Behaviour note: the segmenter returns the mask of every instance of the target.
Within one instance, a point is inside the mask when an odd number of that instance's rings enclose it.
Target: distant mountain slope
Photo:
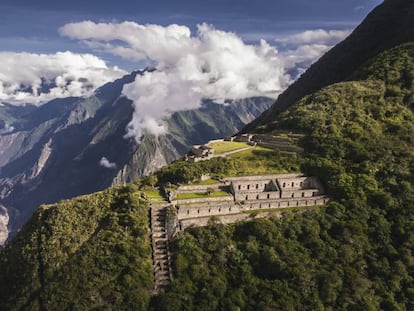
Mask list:
[[[10,106],[0,106],[0,111],[6,115],[10,131],[0,134],[0,203],[8,209],[10,216],[10,229],[16,231],[40,204],[56,202],[61,199],[94,192],[116,184],[123,184],[155,170],[184,155],[191,145],[201,143],[235,133],[269,107],[273,101],[268,98],[251,98],[223,105],[207,101],[197,110],[176,113],[167,121],[171,132],[165,136],[156,137],[146,134],[141,143],[137,145],[134,139],[124,139],[127,125],[131,119],[133,110],[131,101],[121,94],[124,85],[133,81],[142,72],[135,72],[96,90],[95,95],[88,98],[71,98],[54,100],[36,109],[32,107],[18,108]],[[99,163],[103,157],[107,159],[107,165]],[[22,108],[26,112],[17,114]]]
[[[380,53],[386,50],[406,42],[414,41],[414,2],[405,0],[387,0],[371,12],[367,17],[354,31],[350,36],[330,50],[314,64],[294,83],[283,93],[279,97],[273,106],[244,130],[245,132],[261,125],[267,124],[273,120],[281,110],[282,111],[306,95],[310,94],[330,84],[348,80],[350,77],[360,66]]]

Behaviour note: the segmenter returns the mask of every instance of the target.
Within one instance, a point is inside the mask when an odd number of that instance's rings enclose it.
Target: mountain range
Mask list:
[[[227,225],[212,222],[206,227],[188,229],[171,242],[173,277],[171,284],[158,295],[151,295],[154,282],[152,274],[151,242],[149,236],[149,204],[140,194],[140,188],[149,180],[141,179],[127,185],[41,207],[0,254],[0,309],[11,310],[81,309],[152,310],[412,310],[414,306],[414,20],[414,2],[403,0],[386,0],[374,10],[347,39],[325,55],[277,100],[271,108],[242,130],[270,134],[292,132],[301,134],[302,156],[280,164],[283,169],[291,169],[293,160],[305,174],[319,178],[332,201],[327,205],[297,212],[287,211],[283,216]],[[175,162],[152,175],[161,180],[164,176],[182,178],[182,173],[201,173],[213,168],[225,175],[233,168],[231,160],[218,162],[213,160],[200,163]]]
[[[0,182],[0,202],[9,213],[9,229],[12,233],[17,231],[39,205],[53,202],[78,195],[99,191],[113,185],[124,184],[156,170],[181,157],[195,144],[199,144],[235,133],[273,104],[270,98],[251,98],[220,104],[205,100],[199,109],[175,113],[167,121],[169,133],[159,137],[146,133],[138,144],[134,138],[125,139],[127,125],[131,121],[133,110],[132,102],[122,95],[122,88],[144,72],[137,71],[118,80],[107,84],[95,91],[94,95],[87,98],[67,98],[53,100],[39,107],[29,106],[14,106],[7,104],[0,106]],[[8,235],[3,221],[2,241]]]

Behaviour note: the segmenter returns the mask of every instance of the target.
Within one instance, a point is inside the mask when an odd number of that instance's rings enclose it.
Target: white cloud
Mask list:
[[[102,157],[99,162],[100,166],[110,169],[115,169],[116,167],[116,163],[110,162],[106,157]]]
[[[317,29],[315,30],[309,30],[299,33],[280,37],[275,39],[275,42],[279,43],[295,45],[308,44],[331,45],[335,44],[344,39],[351,33],[351,30],[331,30]]]
[[[313,63],[318,59],[332,47],[330,46],[318,44],[311,44],[309,45],[301,45],[293,50],[288,50],[279,54],[285,67],[289,69],[289,73],[294,81]]]
[[[5,124],[3,128],[0,128],[0,135],[4,134],[8,134],[13,132],[15,128],[12,126],[6,123]]]
[[[7,52],[0,52],[0,102],[7,102],[13,104],[22,104],[29,103],[38,105],[46,102],[52,99],[73,96],[83,96],[90,95],[96,88],[125,74],[124,71],[116,67],[108,67],[104,61],[93,55],[89,54],[78,54],[66,51],[53,54],[39,54]]]
[[[203,98],[207,98],[222,102],[226,99],[237,99],[252,96],[263,96],[276,97],[292,82],[286,71],[277,50],[262,39],[259,46],[245,44],[236,34],[217,30],[206,24],[199,25],[197,33],[193,35],[187,26],[171,25],[165,27],[157,25],[141,25],[133,22],[115,23],[94,23],[86,20],[86,22],[67,24],[60,29],[60,33],[73,39],[79,39],[94,48],[133,60],[142,60],[149,59],[157,64],[157,71],[148,72],[142,77],[138,75],[134,82],[124,87],[123,93],[134,102],[135,112],[128,129],[128,136],[135,136],[138,142],[144,128],[155,134],[162,134],[167,130],[161,121],[176,111],[198,108]]]
[[[218,30],[206,24],[199,25],[196,33],[192,34],[188,27],[177,25],[162,26],[156,25],[143,25],[133,22],[111,23],[96,23],[88,21],[77,23],[70,23],[59,29],[61,35],[80,40],[90,48],[137,61],[148,61],[156,64],[157,70],[138,76],[134,82],[124,87],[123,94],[135,102],[133,118],[128,127],[127,137],[135,137],[138,143],[144,129],[156,135],[164,134],[167,130],[162,120],[177,111],[199,108],[203,98],[209,98],[221,103],[226,99],[238,99],[253,96],[266,96],[276,98],[290,83],[334,44],[348,35],[350,30],[312,30],[279,38],[275,42],[290,47],[282,53],[262,39],[258,45],[247,45],[240,37],[233,33]]]

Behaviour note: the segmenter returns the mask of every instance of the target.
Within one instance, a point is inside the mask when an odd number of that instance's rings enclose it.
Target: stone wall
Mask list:
[[[238,201],[258,200],[278,199],[280,198],[280,192],[278,191],[270,191],[266,192],[237,192],[235,195],[235,200]]]
[[[188,199],[178,199],[174,202],[179,205],[186,204],[198,203],[211,202],[231,201],[235,201],[234,200],[233,196],[227,195],[229,196],[215,197],[196,198]]]
[[[317,189],[322,188],[322,186],[319,181],[315,177],[297,176],[284,176],[282,175],[281,177],[277,178],[278,185],[279,187],[282,191],[292,189],[305,189],[307,188],[312,189]]]
[[[216,204],[202,204],[182,205],[178,207],[177,216],[179,220],[191,218],[218,216],[230,214],[236,214],[251,210],[272,209],[276,209],[292,207],[302,207],[326,204],[329,200],[326,196],[318,196],[318,197],[294,199],[259,200],[248,202],[245,201],[239,204],[235,203],[227,203],[223,202]]]
[[[313,197],[321,195],[321,191],[318,189],[292,189],[290,190],[283,190],[281,193],[281,198],[306,198]]]
[[[214,191],[219,190],[223,188],[223,185],[219,183],[215,184],[205,185],[190,185],[182,186],[178,187],[176,191],[175,191],[177,194],[182,193],[204,192],[207,192],[208,189],[213,189]]]
[[[238,222],[252,220],[262,218],[276,217],[279,218],[281,217],[281,213],[276,211],[272,212],[267,212],[254,214],[250,214],[242,213],[244,214],[224,215],[216,218],[208,217],[202,217],[183,220],[182,219],[180,229],[183,230],[187,229],[190,227],[199,227],[206,226],[212,221],[217,221],[218,223],[227,224],[237,223]]]
[[[264,180],[263,179],[234,181],[231,184],[233,194],[234,193],[241,191],[261,192],[266,191],[277,191],[278,189],[276,182],[275,182],[271,179],[268,178]]]

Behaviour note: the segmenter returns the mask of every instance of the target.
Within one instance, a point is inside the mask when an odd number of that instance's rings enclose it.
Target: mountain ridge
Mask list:
[[[373,10],[366,18],[348,37],[333,48],[324,55],[316,62],[297,80],[284,92],[279,96],[272,108],[265,112],[251,124],[247,125],[243,132],[249,131],[265,123],[269,123],[282,111],[304,96],[316,91],[327,85],[350,79],[353,72],[371,58],[390,48],[406,42],[414,41],[414,5],[413,1],[397,0],[384,1],[384,2]]]
[[[10,218],[9,226],[12,232],[17,231],[35,208],[44,203],[51,203],[66,198],[97,191],[118,183],[123,184],[155,170],[183,156],[193,144],[199,144],[212,139],[233,134],[270,106],[272,100],[265,98],[254,98],[231,102],[227,105],[220,105],[210,101],[205,101],[198,110],[178,112],[166,121],[171,133],[164,136],[156,137],[147,133],[141,143],[137,144],[133,138],[125,139],[126,128],[131,119],[133,111],[133,103],[122,94],[123,86],[134,81],[142,72],[136,71],[98,89],[95,94],[87,98],[71,98],[54,100],[38,108],[19,115],[15,112],[14,122],[10,122],[10,126],[14,127],[13,131],[0,135],[0,201],[9,210]],[[115,164],[112,168],[106,168],[98,163],[104,157]]]

